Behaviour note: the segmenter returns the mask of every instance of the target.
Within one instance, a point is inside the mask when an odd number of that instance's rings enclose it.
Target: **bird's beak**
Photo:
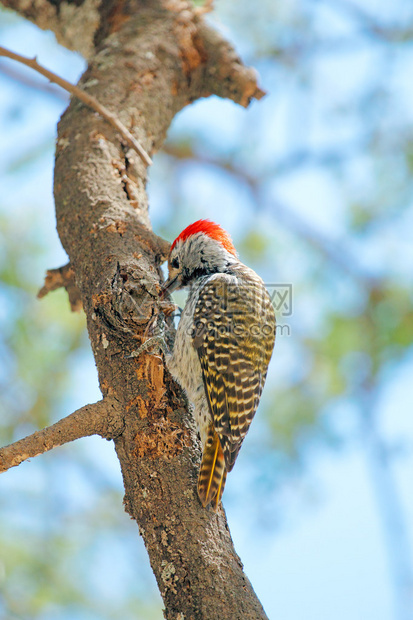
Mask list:
[[[164,297],[166,293],[171,293],[178,288],[179,288],[180,284],[179,277],[177,274],[175,277],[171,278],[168,279],[164,284],[161,289],[160,296]]]

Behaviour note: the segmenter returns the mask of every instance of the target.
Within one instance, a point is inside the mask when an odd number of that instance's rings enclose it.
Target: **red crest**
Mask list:
[[[184,242],[191,236],[195,234],[202,233],[219,242],[227,251],[236,256],[236,251],[229,234],[219,225],[209,220],[206,219],[202,220],[198,220],[184,229],[174,241],[171,246],[171,252],[178,241]]]

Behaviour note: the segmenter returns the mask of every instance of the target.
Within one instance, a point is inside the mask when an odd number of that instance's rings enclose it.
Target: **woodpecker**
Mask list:
[[[163,287],[163,294],[189,286],[189,294],[178,325],[172,354],[167,357],[167,364],[171,373],[184,389],[191,404],[200,435],[203,451],[198,481],[198,495],[204,508],[211,503],[217,510],[224,488],[227,474],[233,467],[242,443],[247,433],[259,403],[274,345],[276,325],[274,309],[269,295],[260,277],[251,269],[241,263],[228,233],[220,226],[208,220],[200,220],[185,228],[171,245],[168,263],[169,278]]]

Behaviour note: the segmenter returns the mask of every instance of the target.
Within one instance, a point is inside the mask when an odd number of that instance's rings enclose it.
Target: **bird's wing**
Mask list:
[[[239,278],[221,274],[212,277],[204,286],[200,292],[194,315],[193,343],[198,353],[202,369],[205,389],[214,425],[224,452],[227,469],[232,469],[243,440],[248,430],[259,403],[274,343],[275,333],[275,315],[269,296],[260,278],[248,270],[247,277]]]

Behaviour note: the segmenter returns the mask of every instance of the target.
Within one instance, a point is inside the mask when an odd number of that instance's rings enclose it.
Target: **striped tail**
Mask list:
[[[198,493],[201,503],[205,507],[211,502],[215,510],[217,509],[224,489],[226,478],[227,470],[226,470],[224,454],[217,434],[212,423],[208,427],[208,435],[204,449],[198,480]]]

